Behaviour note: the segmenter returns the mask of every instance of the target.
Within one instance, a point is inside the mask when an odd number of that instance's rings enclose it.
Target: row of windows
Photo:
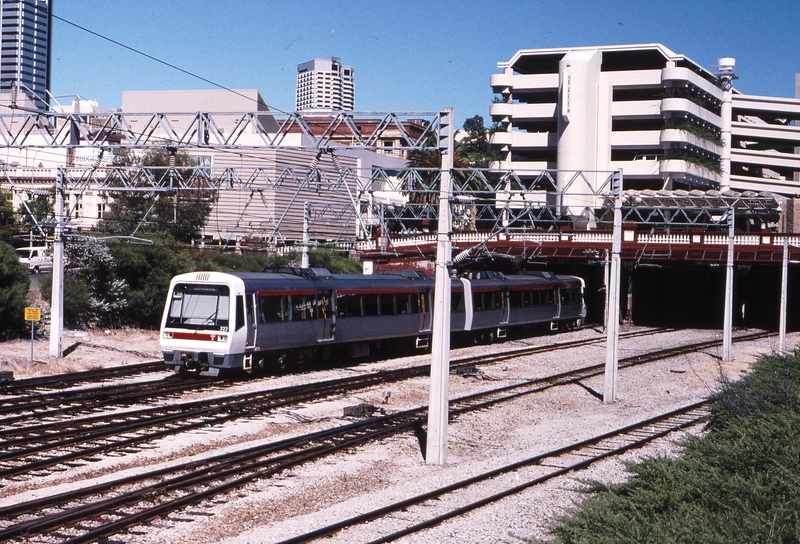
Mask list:
[[[411,314],[416,314],[425,311],[426,302],[419,293],[395,293],[371,294],[336,294],[336,309],[338,317],[352,317]],[[263,295],[258,297],[258,304],[260,321],[266,323],[273,322],[302,321],[329,317],[331,313],[330,301],[328,297],[311,295]]]
[[[426,311],[426,297],[419,293],[369,293],[365,294],[336,294],[336,313],[338,317],[363,317],[410,314],[417,314]],[[271,322],[302,321],[328,317],[331,313],[330,300],[326,297],[318,297],[314,295],[263,295],[258,297],[259,303],[260,321],[267,323]],[[539,290],[511,291],[508,298],[510,307],[526,307],[555,305],[555,289]],[[505,308],[506,298],[500,291],[473,292],[473,311],[481,311]],[[560,296],[562,304],[571,304],[580,303],[581,299],[580,291],[575,289],[563,289]],[[451,312],[465,312],[463,292],[454,292],[451,296]]]
[[[555,290],[531,290],[529,291],[511,291],[508,298],[510,307],[527,307],[547,305],[553,305],[555,301]],[[490,292],[473,292],[473,311],[493,310],[505,308],[506,299],[501,292],[494,291]],[[458,312],[465,312],[464,301],[464,294],[460,292],[454,292],[451,296],[451,311]],[[562,302],[571,303],[572,299],[569,291],[562,291]]]

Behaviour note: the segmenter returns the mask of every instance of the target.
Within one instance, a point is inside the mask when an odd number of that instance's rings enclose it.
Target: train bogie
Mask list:
[[[430,345],[434,293],[432,277],[417,273],[362,275],[333,275],[325,270],[285,269],[272,274],[202,272],[179,275],[172,280],[161,327],[161,344],[165,364],[180,369],[216,375],[223,370],[238,369],[249,370],[274,365],[282,368],[299,363],[343,357],[358,358],[371,356],[377,352],[397,349],[403,342],[421,350]],[[543,273],[513,276],[485,272],[474,276],[452,280],[451,330],[485,342],[505,337],[508,330],[536,323],[580,323],[585,316],[582,279]]]

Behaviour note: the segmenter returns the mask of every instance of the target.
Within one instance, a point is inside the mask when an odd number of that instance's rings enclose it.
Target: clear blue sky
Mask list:
[[[470,116],[481,114],[489,125],[490,75],[499,72],[496,63],[509,60],[518,49],[658,42],[708,68],[715,68],[718,57],[735,56],[740,77],[734,87],[747,94],[794,97],[795,74],[800,72],[800,0],[645,0],[418,1],[206,0],[54,0],[54,14],[232,89],[257,88],[269,106],[286,111],[294,110],[296,66],[307,59],[336,56],[356,70],[356,111],[438,111],[453,106],[459,127]],[[119,108],[123,90],[202,89],[214,87],[54,19],[52,93],[97,99],[102,107]]]

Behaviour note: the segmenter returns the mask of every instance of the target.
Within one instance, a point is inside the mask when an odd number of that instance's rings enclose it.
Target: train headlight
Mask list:
[[[163,338],[168,339],[172,339],[173,337],[173,333],[171,332],[164,331],[163,334]]]

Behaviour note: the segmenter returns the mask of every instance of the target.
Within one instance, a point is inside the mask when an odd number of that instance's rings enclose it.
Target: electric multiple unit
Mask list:
[[[434,279],[420,272],[409,271],[369,275],[333,275],[325,269],[284,269],[274,272],[247,273],[194,272],[175,276],[171,283],[161,327],[161,347],[165,364],[176,369],[218,375],[221,370],[241,369],[250,372],[253,368],[276,365],[282,368],[297,363],[341,357],[358,358],[408,345],[421,349],[428,348],[431,334]],[[584,283],[581,278],[541,272],[506,275],[495,272],[480,272],[451,280],[451,330],[455,333],[472,335],[476,341],[489,341],[506,336],[510,329],[542,323],[554,329],[580,325],[585,318]]]

